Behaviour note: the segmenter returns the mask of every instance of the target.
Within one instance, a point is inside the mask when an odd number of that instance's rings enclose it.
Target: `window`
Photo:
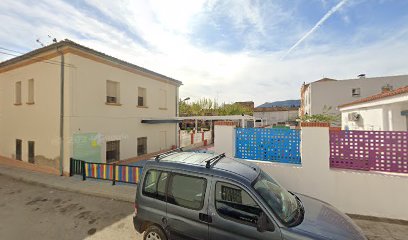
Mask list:
[[[21,105],[21,81],[19,81],[15,83],[15,105]]]
[[[360,88],[353,88],[352,91],[352,96],[355,97],[360,97]]]
[[[190,176],[178,174],[174,174],[171,178],[169,185],[168,194],[168,202],[175,205],[191,209],[198,210],[202,209],[204,202],[206,186],[206,179]]]
[[[33,104],[34,102],[34,79],[30,79],[28,82],[28,102],[26,103],[30,104]]]
[[[162,89],[160,89],[160,93],[159,98],[160,96],[160,102],[159,109],[164,110],[168,109],[167,108],[167,94],[166,90]]]
[[[158,199],[164,201],[166,196],[166,185],[168,177],[169,174],[167,172],[163,172],[155,170],[149,170],[146,174],[144,184],[142,190],[143,195]]]
[[[120,159],[120,141],[118,140],[114,141],[110,141],[106,142],[106,162],[109,163],[117,161],[121,160]]]
[[[254,183],[253,182],[253,187],[257,193],[261,196],[273,212],[285,223],[289,223],[295,220],[299,209],[298,203],[295,197],[285,189],[278,184],[274,179],[267,174],[265,172],[261,171],[258,177]]]
[[[146,103],[147,105],[146,98],[146,88],[139,87],[138,90],[138,106],[142,107],[146,107],[147,106]]]
[[[28,162],[30,163],[34,163],[35,161],[35,148],[33,147],[35,147],[34,143],[35,145],[34,141],[28,141]]]
[[[111,104],[118,104],[120,103],[119,99],[120,91],[120,87],[119,82],[115,82],[113,81],[107,80],[107,92],[106,103]]]
[[[20,160],[21,162],[22,158],[22,140],[20,139],[16,139],[16,157],[15,155],[16,160]]]
[[[137,139],[137,154],[138,156],[142,155],[147,154],[147,137],[142,137]]]
[[[262,211],[255,201],[251,198],[249,194],[241,188],[234,185],[222,182],[217,182],[215,191],[215,203],[216,209],[220,216],[224,217],[230,220],[235,221],[249,225],[256,226],[258,217],[260,216]]]

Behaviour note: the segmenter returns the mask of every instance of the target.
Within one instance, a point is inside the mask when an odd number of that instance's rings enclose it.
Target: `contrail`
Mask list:
[[[282,60],[284,59],[297,47],[307,38],[313,33],[329,18],[343,6],[348,0],[341,0],[338,4],[331,9],[317,22],[313,28],[309,31],[299,40],[291,47],[281,59]]]

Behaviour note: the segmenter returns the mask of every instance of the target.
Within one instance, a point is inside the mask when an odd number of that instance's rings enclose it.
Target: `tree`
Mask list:
[[[301,117],[300,116],[300,121],[303,122],[325,122],[329,123],[336,122],[340,121],[340,114],[336,114],[330,113],[331,108],[332,109],[331,105],[330,107],[327,107],[326,104],[323,108],[323,114],[305,115]]]
[[[253,115],[253,110],[249,108],[236,103],[229,104],[223,103],[218,105],[217,101],[207,98],[203,98],[191,103],[187,103],[184,101],[180,101],[179,106],[180,116],[210,116],[233,115],[242,115],[240,114]]]

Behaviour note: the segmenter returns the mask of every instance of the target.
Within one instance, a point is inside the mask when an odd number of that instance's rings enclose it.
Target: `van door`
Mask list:
[[[245,188],[235,183],[220,179],[213,179],[212,188],[213,189],[210,194],[209,206],[208,210],[212,217],[212,222],[209,226],[209,233],[210,239],[261,239],[276,240],[281,239],[281,234],[278,226],[267,216],[268,222],[274,229],[269,231],[259,232],[257,229],[257,222],[261,214],[265,210]]]
[[[138,194],[139,194],[136,200],[136,204],[138,205],[137,216],[145,221],[152,222],[160,225],[165,230],[166,209],[167,205],[165,199],[167,182],[170,174],[169,172],[156,169],[146,169],[141,188],[139,189]]]
[[[167,198],[167,225],[166,230],[170,235],[170,239],[208,239],[208,225],[212,220],[208,213],[208,197],[210,186],[211,186],[209,177],[191,174],[177,173],[173,172],[170,177],[168,185]]]

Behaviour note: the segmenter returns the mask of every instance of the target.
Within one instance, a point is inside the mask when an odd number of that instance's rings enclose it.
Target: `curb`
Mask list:
[[[12,178],[12,179],[35,185],[39,186],[52,188],[58,190],[66,191],[83,194],[90,196],[105,198],[106,198],[119,201],[133,203],[135,199],[129,199],[125,197],[119,196],[113,196],[109,194],[95,192],[91,192],[80,189],[78,189],[67,187],[40,182],[22,177],[18,176],[14,176],[14,175],[1,172],[0,171],[0,176],[4,176]]]

